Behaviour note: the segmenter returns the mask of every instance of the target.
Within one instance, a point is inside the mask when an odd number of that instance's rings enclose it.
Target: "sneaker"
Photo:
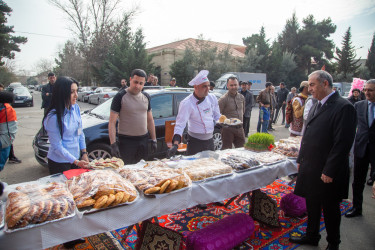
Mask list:
[[[13,163],[18,164],[23,162],[16,157],[13,158],[9,158],[8,161],[9,163]]]
[[[281,125],[285,125],[285,122],[282,122]]]

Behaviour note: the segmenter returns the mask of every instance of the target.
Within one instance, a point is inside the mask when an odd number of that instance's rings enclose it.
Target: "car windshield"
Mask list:
[[[29,95],[29,92],[27,88],[14,88],[13,92],[14,94],[22,96],[23,95]]]
[[[102,104],[91,110],[90,114],[92,114],[99,117],[100,118],[107,120],[109,120],[110,109],[112,101],[112,98]]]

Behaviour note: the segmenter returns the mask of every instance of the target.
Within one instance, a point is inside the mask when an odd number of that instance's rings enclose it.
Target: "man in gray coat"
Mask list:
[[[343,98],[336,92],[332,90],[333,80],[331,75],[327,72],[322,70],[318,70],[310,74],[308,79],[309,87],[309,92],[319,101],[312,107],[307,119],[306,128],[302,138],[301,145],[297,162],[299,170],[294,193],[298,195],[306,198],[306,204],[308,216],[308,220],[306,234],[300,237],[294,236],[289,237],[292,243],[313,245],[317,246],[320,239],[320,225],[321,211],[323,210],[325,224],[327,232],[328,249],[339,249],[340,239],[340,227],[341,217],[340,204],[341,200],[348,197],[349,185],[349,153],[354,139],[357,121],[356,116],[356,112],[352,104],[347,100]]]
[[[367,171],[368,173],[369,164],[371,164],[371,168],[375,168],[375,124],[374,120],[375,112],[375,79],[367,81],[363,89],[367,100],[356,102],[354,106],[357,112],[357,117],[358,121],[357,130],[354,147],[354,178],[352,186],[353,190],[353,207],[345,216],[349,218],[362,215],[363,191],[365,186]]]

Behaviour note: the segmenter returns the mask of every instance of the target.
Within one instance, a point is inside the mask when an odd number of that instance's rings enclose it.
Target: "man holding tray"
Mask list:
[[[188,123],[187,155],[193,155],[199,152],[207,150],[214,150],[213,134],[215,123],[220,117],[220,113],[217,99],[214,94],[209,93],[210,83],[207,77],[210,71],[203,70],[198,73],[196,77],[189,82],[189,86],[194,86],[194,92],[185,98],[180,104],[175,126],[173,140],[172,138],[173,146],[168,151],[168,157],[172,157],[176,154],[179,142],[181,143],[183,131]]]
[[[243,95],[237,92],[239,87],[237,77],[232,76],[227,79],[227,86],[228,92],[221,97],[218,102],[220,108],[220,112],[228,118],[237,118],[243,122],[243,118],[245,107],[245,99]],[[243,126],[242,124],[237,124],[235,125],[228,125],[223,127],[221,132],[222,136],[222,140],[223,144],[222,149],[228,149],[232,148],[233,143],[236,148],[243,147],[245,142],[245,136]]]

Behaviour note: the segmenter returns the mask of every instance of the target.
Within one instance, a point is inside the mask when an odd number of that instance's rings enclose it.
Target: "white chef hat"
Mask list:
[[[207,77],[208,73],[209,75],[209,71],[207,70],[202,70],[188,83],[190,86],[199,85],[205,82],[209,82],[208,78]]]

